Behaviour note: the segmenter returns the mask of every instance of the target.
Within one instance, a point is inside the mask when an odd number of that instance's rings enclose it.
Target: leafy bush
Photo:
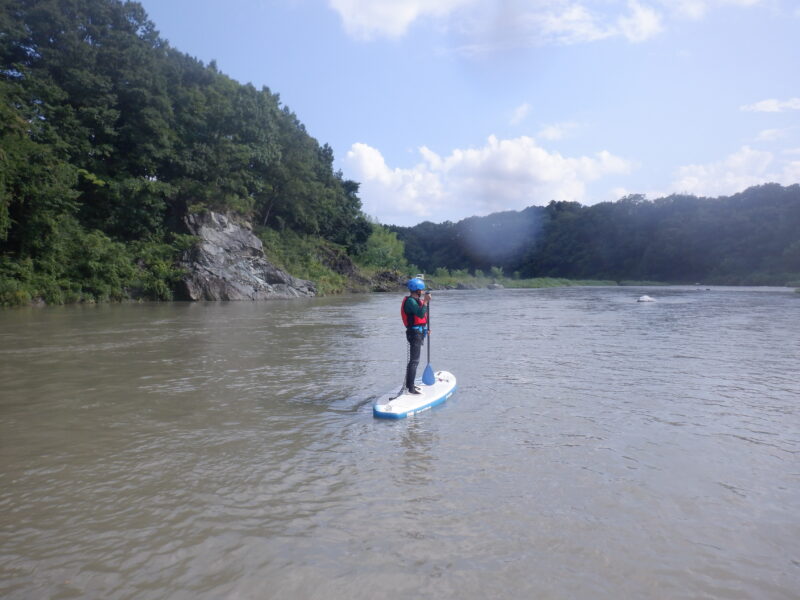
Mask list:
[[[14,278],[8,276],[3,270],[5,265],[0,261],[0,306],[8,307],[9,306],[22,306],[31,303],[31,295],[27,286],[22,282]]]
[[[38,299],[48,304],[63,304],[79,302],[123,301],[133,296],[159,300],[172,300],[172,290],[183,273],[176,265],[179,254],[194,242],[193,236],[175,234],[170,244],[156,239],[126,244],[113,240],[98,230],[85,232],[72,217],[63,216],[47,224],[49,244],[41,248],[37,256],[16,260],[9,256],[0,257],[0,306],[16,306],[29,304]]]
[[[341,247],[314,236],[298,234],[290,229],[285,229],[281,231],[269,228],[260,228],[256,233],[263,242],[265,255],[269,261],[296,277],[313,281],[316,285],[319,294],[323,295],[343,292],[346,288],[348,282],[347,277],[324,265],[320,257],[343,251]]]
[[[401,271],[407,269],[408,265],[404,255],[405,251],[405,244],[397,238],[397,234],[378,224],[372,224],[372,231],[366,243],[365,248],[356,258],[360,265],[390,271]]]
[[[177,261],[182,253],[191,248],[196,243],[197,237],[183,234],[173,234],[171,243],[149,240],[133,244],[132,249],[138,271],[133,283],[132,294],[150,299],[168,301],[173,299],[173,291],[184,274],[185,270],[177,266]]]

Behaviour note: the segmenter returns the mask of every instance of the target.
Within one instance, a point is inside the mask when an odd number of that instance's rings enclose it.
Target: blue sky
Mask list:
[[[635,193],[654,199],[674,192],[713,197],[732,194],[762,182],[800,183],[800,2],[787,0],[140,0],[161,34],[174,47],[207,63],[215,59],[220,70],[236,80],[275,91],[318,141],[334,148],[336,168],[360,184],[364,211],[384,224],[412,225],[425,220],[440,222],[567,199],[589,205]]]

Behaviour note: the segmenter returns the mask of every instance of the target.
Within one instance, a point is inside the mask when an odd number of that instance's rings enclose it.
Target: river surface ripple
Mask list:
[[[439,408],[399,422],[372,419],[371,401],[401,383],[406,349],[399,318],[400,295],[372,295],[275,302],[79,306],[0,311],[0,597],[26,599],[498,598],[577,599],[662,598],[796,599],[800,596],[800,294],[781,288],[619,288],[436,292],[432,306],[431,364],[458,376],[459,391]],[[645,292],[657,301],[637,303]]]

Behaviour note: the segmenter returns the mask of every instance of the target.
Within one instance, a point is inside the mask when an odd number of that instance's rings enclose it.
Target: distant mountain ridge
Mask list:
[[[800,281],[800,185],[764,184],[727,197],[703,198],[687,195],[673,195],[651,201],[637,195],[589,206],[573,202],[552,202],[546,206],[532,206],[520,211],[510,211],[438,224],[427,222],[415,226],[391,228],[405,244],[407,259],[423,271],[501,268],[507,276],[534,277],[681,282],[702,281],[735,284],[768,284],[783,285]]]

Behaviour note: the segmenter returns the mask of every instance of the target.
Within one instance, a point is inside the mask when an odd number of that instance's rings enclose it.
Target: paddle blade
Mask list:
[[[433,385],[435,382],[435,376],[432,368],[430,362],[426,367],[423,374],[422,378],[422,382],[426,385]]]

